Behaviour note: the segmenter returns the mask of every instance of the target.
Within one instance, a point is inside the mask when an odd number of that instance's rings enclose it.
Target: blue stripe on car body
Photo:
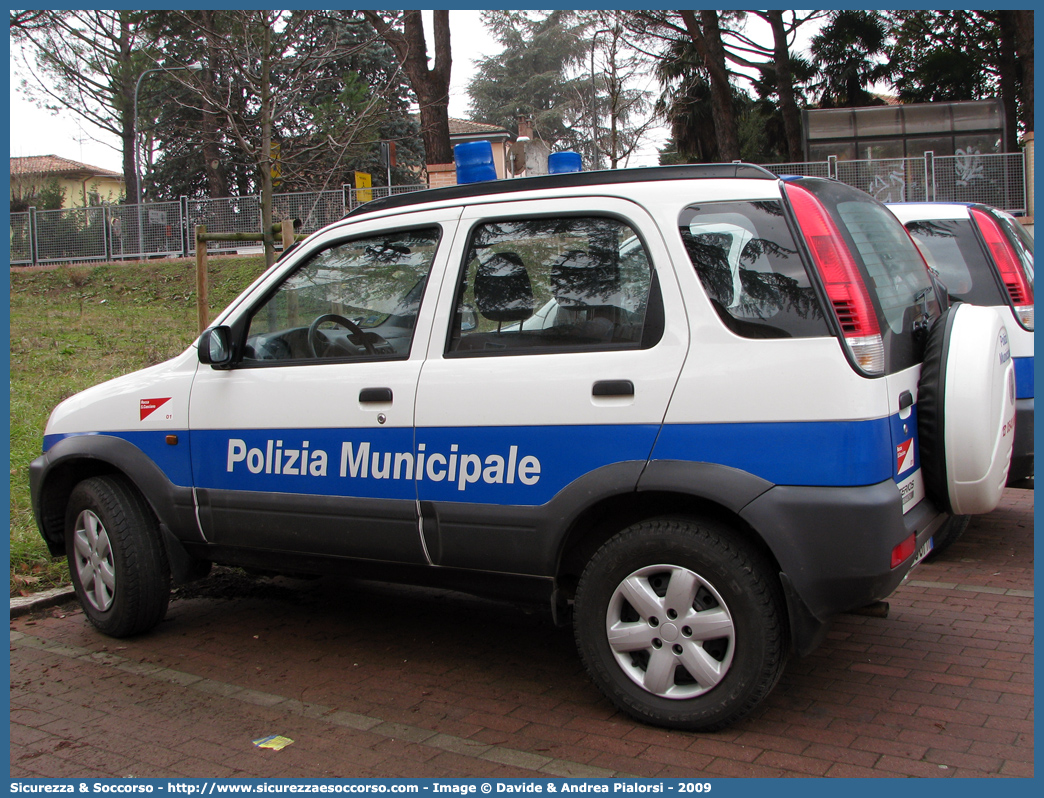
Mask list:
[[[916,412],[905,420],[895,417],[856,421],[625,425],[447,428],[212,430],[177,431],[183,443],[174,447],[165,442],[171,431],[127,431],[96,433],[125,439],[143,451],[176,485],[225,490],[455,502],[498,505],[540,506],[581,476],[607,465],[624,461],[666,460],[711,463],[736,468],[778,485],[848,487],[905,479],[920,465],[917,461],[897,475],[896,446],[913,438],[916,456]],[[61,439],[75,436],[50,435],[45,438],[45,452]]]

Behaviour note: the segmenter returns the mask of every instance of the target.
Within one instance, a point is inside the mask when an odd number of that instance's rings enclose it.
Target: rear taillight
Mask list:
[[[893,569],[899,566],[908,558],[913,555],[916,547],[916,535],[912,534],[901,543],[894,547],[891,553],[891,568]]]
[[[879,374],[884,372],[884,346],[878,320],[867,289],[854,259],[837,226],[822,203],[810,192],[794,184],[787,184],[785,190],[789,201],[842,329],[845,341],[854,359],[863,371],[872,374]]]
[[[1032,286],[1026,276],[1017,252],[998,222],[992,215],[978,208],[971,208],[970,212],[978,227],[997,266],[1006,289],[1020,321],[1028,330],[1033,330],[1034,302]]]

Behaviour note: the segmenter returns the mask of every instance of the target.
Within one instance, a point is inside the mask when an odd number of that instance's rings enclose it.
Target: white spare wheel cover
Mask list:
[[[918,404],[920,452],[927,493],[943,509],[955,515],[990,513],[998,504],[1005,486],[1013,448],[1015,415],[1015,379],[1006,326],[995,309],[961,303],[952,307],[937,320],[930,331],[919,386]]]

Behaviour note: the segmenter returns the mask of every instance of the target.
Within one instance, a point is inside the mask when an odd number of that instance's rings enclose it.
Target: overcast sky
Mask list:
[[[55,155],[114,171],[122,171],[122,158],[118,140],[110,135],[101,142],[91,139],[102,137],[102,132],[70,113],[54,115],[37,107],[17,90],[18,80],[15,74],[16,50],[12,47],[10,113],[10,155],[18,157],[37,155]],[[481,24],[478,10],[454,10],[450,13],[453,62],[449,112],[454,118],[466,118],[469,104],[467,85],[472,74],[474,61],[500,51],[501,47],[488,33]],[[630,166],[657,164],[656,148],[668,137],[665,130],[651,136],[643,154],[632,159]],[[140,92],[148,91],[147,80]],[[425,28],[430,32],[430,16]]]
[[[102,132],[70,113],[54,115],[38,108],[17,90],[18,82],[14,69],[19,53],[12,47],[10,107],[10,156],[55,155],[114,171],[122,171],[122,158],[118,140],[110,136],[99,142],[93,139],[104,136]],[[479,10],[453,10],[450,14],[453,62],[449,112],[451,117],[466,118],[469,104],[467,88],[476,60],[500,51],[501,47],[481,25]],[[667,129],[660,127],[650,131],[640,152],[630,159],[628,166],[652,166],[658,163],[657,148],[661,148],[669,137]],[[430,12],[426,24],[426,31],[431,34]],[[761,25],[758,20],[750,19],[751,28]],[[143,94],[149,89],[147,80],[140,89]],[[651,83],[647,88],[655,90],[656,86]]]

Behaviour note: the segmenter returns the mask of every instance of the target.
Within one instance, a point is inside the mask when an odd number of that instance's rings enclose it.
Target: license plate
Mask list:
[[[920,502],[925,497],[925,491],[921,474],[921,470],[919,467],[915,472],[898,484],[902,500],[902,508],[904,514],[908,512]]]
[[[930,537],[921,547],[916,554],[913,565],[911,568],[917,565],[930,554],[933,549],[933,545],[934,538]]]

